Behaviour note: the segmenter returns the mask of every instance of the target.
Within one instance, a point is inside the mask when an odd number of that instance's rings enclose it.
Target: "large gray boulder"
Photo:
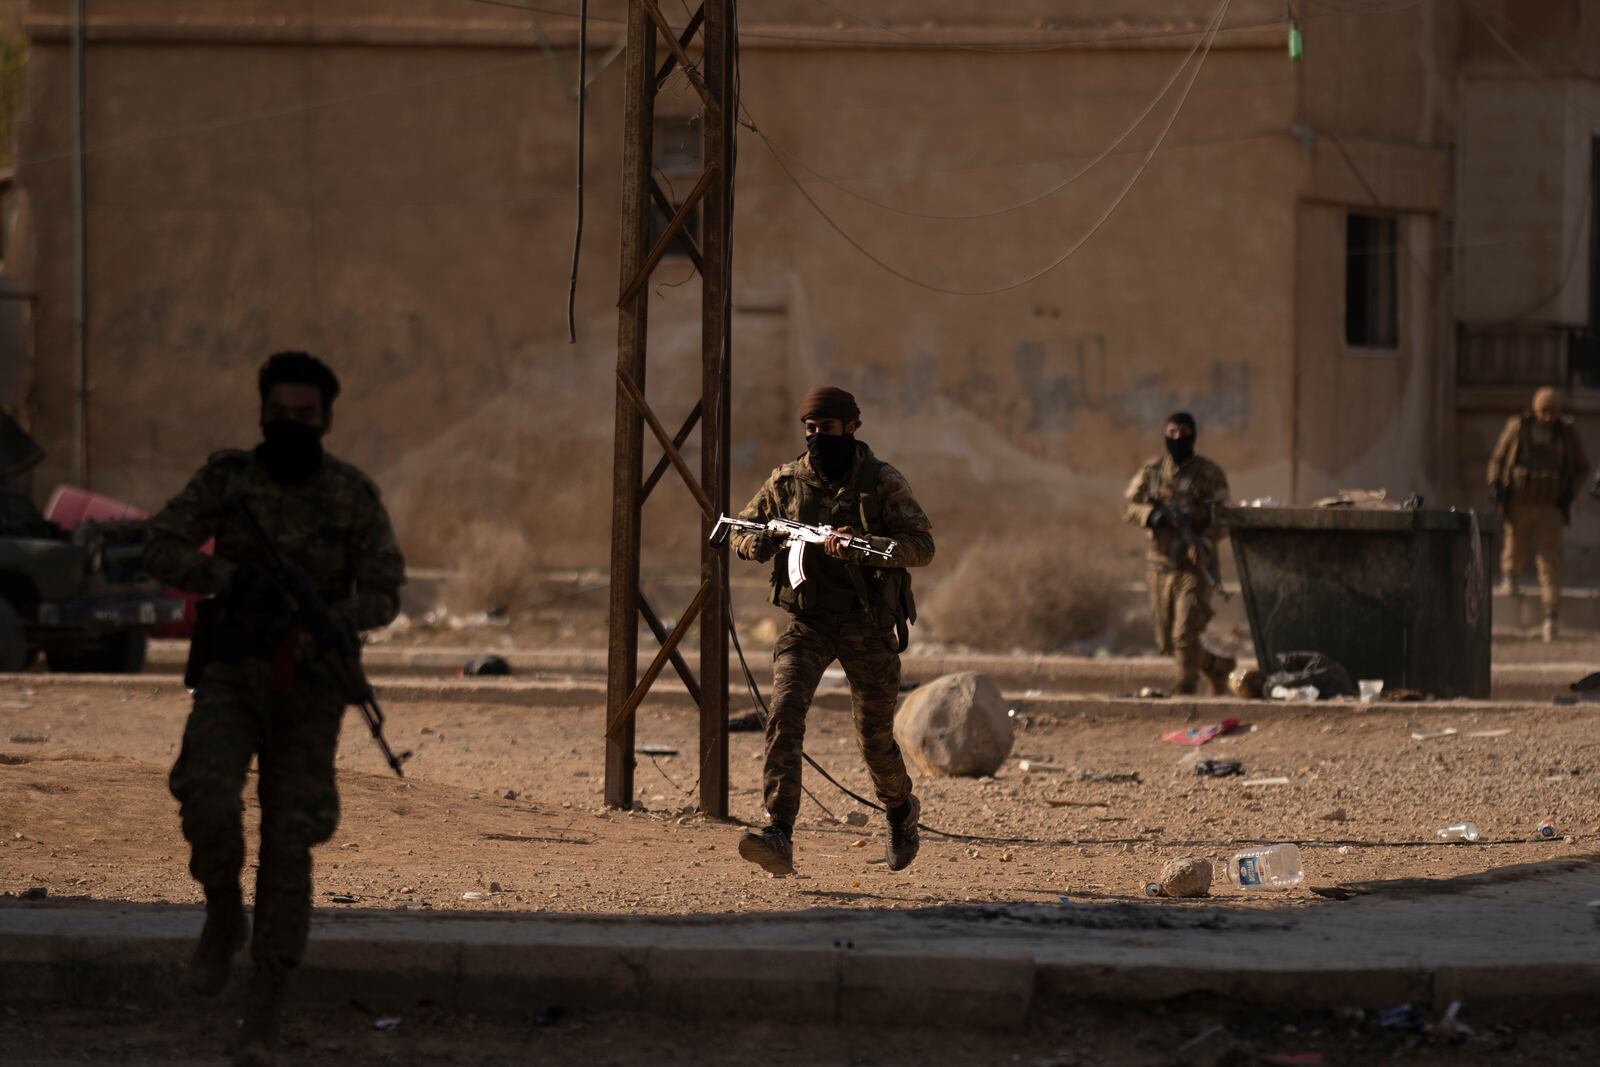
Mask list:
[[[938,777],[991,775],[1000,768],[1013,745],[1013,727],[1002,693],[992,680],[978,672],[964,672],[940,677],[910,693],[896,714],[893,734],[909,762],[925,774]]]

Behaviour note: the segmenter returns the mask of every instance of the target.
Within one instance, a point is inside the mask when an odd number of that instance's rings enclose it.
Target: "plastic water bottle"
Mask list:
[[[1452,824],[1437,831],[1437,836],[1443,841],[1464,841],[1473,842],[1479,839],[1480,833],[1477,825],[1469,820]]]
[[[1299,848],[1291,842],[1241,851],[1232,857],[1226,865],[1226,875],[1233,884],[1244,889],[1259,889],[1289,887],[1300,883],[1305,878]]]

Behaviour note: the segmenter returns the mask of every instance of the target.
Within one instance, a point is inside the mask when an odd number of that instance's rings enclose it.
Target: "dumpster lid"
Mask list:
[[[45,452],[9,414],[0,410],[0,477],[10,477],[21,474],[37,466],[44,458]]]
[[[1245,530],[1316,531],[1342,531],[1379,533],[1440,532],[1465,532],[1470,529],[1473,512],[1453,509],[1421,509],[1417,510],[1349,508],[1220,507],[1216,510],[1216,523],[1223,528]],[[1476,513],[1480,533],[1495,533],[1501,530],[1501,518],[1493,512]]]

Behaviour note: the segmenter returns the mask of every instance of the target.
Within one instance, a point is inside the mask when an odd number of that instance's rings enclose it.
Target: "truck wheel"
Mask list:
[[[47,651],[47,664],[52,673],[135,674],[143,671],[147,652],[148,636],[146,631],[138,630],[113,634],[85,647]]]
[[[19,672],[25,669],[29,658],[23,621],[9,601],[0,597],[0,672],[10,673]]]

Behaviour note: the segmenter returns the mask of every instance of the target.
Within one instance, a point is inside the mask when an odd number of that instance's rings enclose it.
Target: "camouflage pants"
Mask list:
[[[1540,589],[1543,612],[1548,617],[1556,617],[1559,613],[1562,557],[1563,513],[1554,505],[1523,504],[1513,501],[1506,515],[1501,564],[1503,574],[1512,586],[1518,585],[1531,555],[1534,561]]]
[[[245,857],[242,794],[252,756],[258,756],[258,794],[261,810],[261,836],[256,883],[252,957],[258,965],[283,971],[299,963],[308,939],[311,902],[311,847],[332,837],[340,813],[333,761],[345,702],[323,685],[301,678],[276,691],[270,686],[269,665],[258,660],[210,664],[203,675],[168,785],[179,802],[183,833],[191,845],[190,873],[209,891],[238,886]]]
[[[879,802],[891,809],[907,802],[913,786],[893,734],[893,721],[898,699],[901,666],[899,656],[887,648],[877,628],[860,613],[845,616],[795,615],[774,646],[774,695],[766,731],[764,801],[771,821],[792,828],[801,801],[802,755],[807,713],[824,670],[837,658],[845,673],[851,689],[854,726]]]
[[[1152,568],[1147,573],[1155,641],[1161,654],[1173,656],[1178,672],[1178,692],[1191,693],[1197,689],[1201,672],[1213,672],[1220,664],[1219,659],[1203,647],[1201,638],[1213,615],[1210,583],[1202,574],[1192,569],[1160,570]]]

